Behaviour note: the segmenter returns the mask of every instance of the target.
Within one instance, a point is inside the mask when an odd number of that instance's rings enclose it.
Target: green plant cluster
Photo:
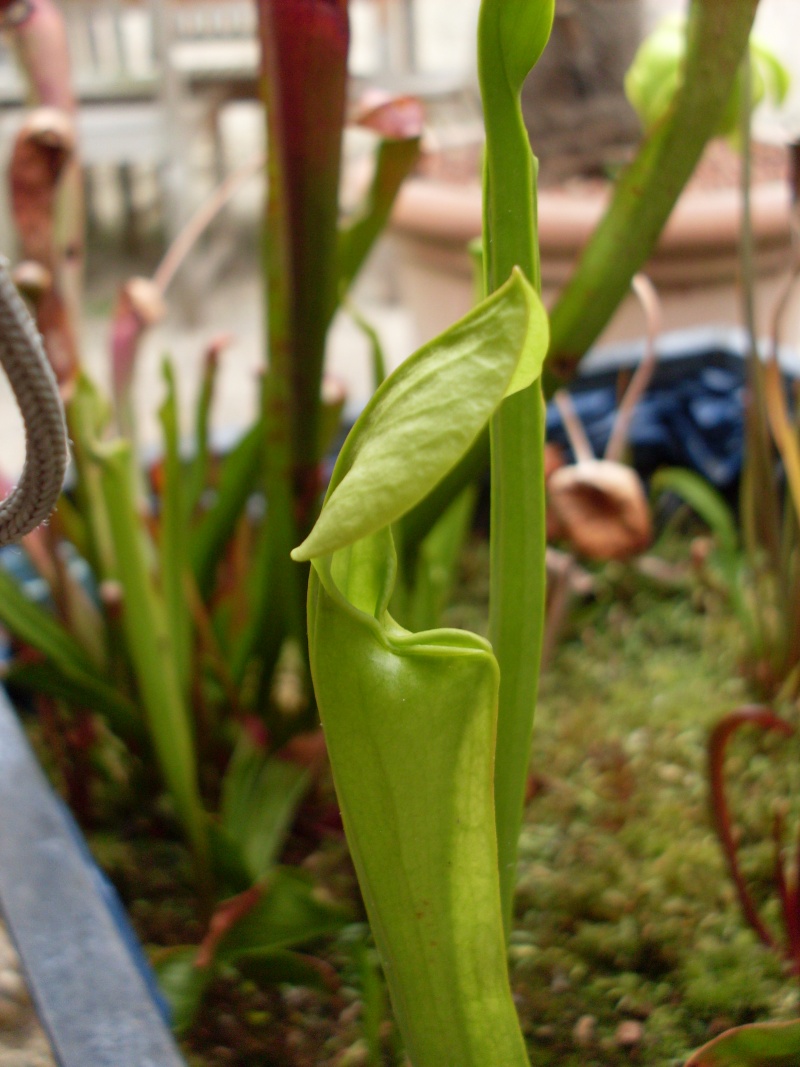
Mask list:
[[[624,732],[624,680],[612,677],[620,658],[610,647],[597,696],[618,714],[619,732],[593,744],[550,817],[521,835],[525,877],[516,879],[545,613],[544,392],[570,374],[626,292],[729,102],[757,0],[693,0],[681,83],[619,183],[611,206],[552,315],[552,334],[540,298],[535,166],[520,114],[521,85],[548,41],[554,0],[482,0],[477,57],[487,136],[484,176],[484,301],[382,383],[345,442],[323,501],[321,462],[341,412],[321,402],[321,374],[329,324],[388,216],[395,194],[417,157],[420,129],[407,127],[408,101],[378,109],[367,121],[378,134],[374,179],[359,213],[342,223],[338,202],[349,36],[347,0],[260,0],[261,79],[268,122],[268,199],[263,235],[268,345],[257,422],[227,457],[213,457],[208,432],[216,362],[208,361],[190,460],[181,451],[175,373],[164,366],[163,455],[152,489],[144,487],[131,434],[126,434],[129,377],[143,316],[130,288],[121,297],[114,333],[115,410],[78,369],[66,387],[77,482],[60,507],[57,528],[91,566],[99,595],[94,601],[60,564],[58,540],[45,534],[25,546],[50,585],[55,612],[37,607],[0,571],[0,615],[24,648],[9,677],[36,697],[68,742],[59,753],[66,783],[84,803],[83,775],[119,769],[133,793],[156,789],[159,809],[184,834],[192,856],[201,938],[164,951],[157,965],[179,1029],[188,1027],[213,981],[232,972],[263,982],[294,985],[319,980],[319,963],[297,950],[341,931],[352,916],[295,866],[280,863],[288,829],[311,785],[323,735],[350,850],[404,1047],[414,1067],[522,1067],[530,1061],[513,993],[543,1020],[527,1033],[534,1063],[549,1062],[550,1009],[525,975],[560,986],[590,981],[596,1002],[626,1003],[635,1017],[647,1004],[669,1032],[672,1006],[661,981],[671,966],[684,973],[687,1003],[699,1014],[756,1012],[774,1001],[727,975],[730,963],[757,959],[749,942],[703,918],[710,970],[676,954],[671,939],[692,901],[679,888],[688,863],[712,864],[709,842],[676,839],[678,813],[700,820],[703,777],[688,752],[699,726],[684,721],[695,688],[682,706],[650,708],[671,723],[655,769],[660,809],[649,808],[636,782],[651,744],[645,726]],[[466,491],[489,448],[492,482],[488,641],[466,630],[440,629],[436,617],[470,511]],[[379,1063],[377,994],[366,996],[365,1055]],[[362,986],[378,988],[374,956],[357,948]],[[506,965],[516,889],[525,920],[510,942],[513,986]],[[537,927],[537,917],[565,911],[558,936]],[[564,856],[585,875],[566,885],[557,871]],[[566,733],[551,756],[554,767],[574,741]],[[634,877],[633,864],[650,862],[651,875]],[[770,960],[758,989],[776,979]]]

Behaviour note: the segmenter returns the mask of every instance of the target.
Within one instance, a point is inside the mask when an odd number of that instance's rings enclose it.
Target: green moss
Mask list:
[[[742,919],[709,818],[704,746],[713,723],[748,698],[736,669],[737,633],[722,604],[696,597],[665,597],[618,569],[614,586],[606,573],[599,602],[578,618],[543,680],[534,742],[533,773],[536,789],[521,838],[517,925],[511,951],[512,977],[535,1065],[615,1067],[624,1063],[683,1064],[688,1053],[724,1026],[760,1019],[789,1017],[798,999],[780,961],[760,945]],[[775,850],[769,839],[773,798],[799,794],[791,773],[799,764],[800,747],[753,735],[734,739],[728,769],[734,811],[743,828],[743,864],[768,921],[775,921],[772,876]],[[644,1037],[638,1050],[619,1046],[617,1027],[631,1018],[641,1021]],[[591,1044],[577,1046],[574,1025],[586,1014],[597,1019]]]

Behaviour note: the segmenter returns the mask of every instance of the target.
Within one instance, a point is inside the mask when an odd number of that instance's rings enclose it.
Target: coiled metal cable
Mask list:
[[[64,413],[55,378],[46,356],[40,335],[11,279],[8,261],[0,256],[0,363],[10,382],[25,425],[26,456],[22,474],[16,487],[0,505],[0,545],[17,541],[47,518],[53,510],[62,487],[68,456],[68,441]]]

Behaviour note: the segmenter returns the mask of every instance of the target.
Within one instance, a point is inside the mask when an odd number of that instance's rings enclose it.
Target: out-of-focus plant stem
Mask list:
[[[304,536],[315,516],[320,486],[318,453],[321,377],[327,328],[338,297],[338,201],[342,132],[345,116],[349,27],[346,0],[258,0],[262,53],[261,88],[267,111],[269,182],[265,253],[268,294],[269,362],[275,379],[272,402],[284,406],[291,441],[293,498],[300,537]]]
[[[500,669],[500,680],[495,769],[495,799],[501,905],[506,938],[511,930],[518,847],[537,694],[544,625],[545,594],[544,406],[539,378],[531,386],[506,399],[491,420],[491,577],[489,635]],[[554,6],[546,0],[531,4],[518,28],[522,41],[507,32],[510,17],[524,13],[484,0],[479,21],[478,58],[487,140],[484,176],[484,264],[487,292],[494,292],[517,266],[540,292],[541,284],[537,224],[536,167],[523,122],[520,99],[522,81],[539,56],[549,36]]]
[[[545,396],[549,397],[575,373],[581,358],[598,336],[629,289],[632,278],[648,258],[708,139],[712,136],[731,91],[747,42],[759,0],[693,0],[685,84],[666,118],[643,143],[634,161],[621,178],[608,211],[587,246],[575,273],[553,308],[551,319],[551,347],[543,381]],[[403,519],[403,549],[412,557],[416,547],[465,486],[489,464],[489,436],[476,442],[471,453],[433,492]]]
[[[714,133],[730,94],[750,33],[759,0],[691,0],[684,79],[670,112],[645,140],[633,163],[619,179],[610,207],[584,251],[577,269],[551,312],[551,345],[545,386],[548,393],[572,376],[580,359],[602,331],[626,293],[633,276],[647,260],[681,192],[698,161],[706,142]]]
[[[73,151],[59,176],[53,219],[51,263],[44,263],[52,272],[51,286],[37,309],[37,317],[49,331],[62,351],[69,350],[70,384],[77,366],[83,293],[84,249],[84,210],[81,168],[77,153]],[[65,22],[59,6],[51,0],[30,0],[26,17],[10,26],[10,38],[27,81],[31,105],[56,109],[74,121],[76,108]],[[47,329],[42,329],[43,336],[47,337]],[[0,14],[11,5],[5,4]]]

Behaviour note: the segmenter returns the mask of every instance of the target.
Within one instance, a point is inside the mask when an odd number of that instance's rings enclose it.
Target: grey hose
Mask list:
[[[0,505],[0,546],[18,540],[48,517],[54,507],[62,487],[68,456],[68,442],[64,414],[56,381],[37,330],[11,279],[7,260],[0,256],[0,363],[10,382],[25,425],[26,456],[22,474],[16,487]]]

